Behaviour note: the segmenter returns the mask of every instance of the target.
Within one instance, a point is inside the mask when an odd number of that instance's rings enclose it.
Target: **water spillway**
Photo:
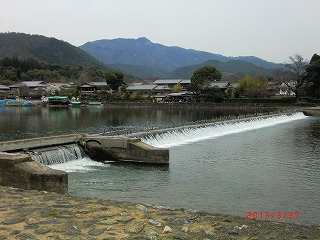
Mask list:
[[[45,165],[51,165],[64,163],[75,160],[81,159],[85,157],[86,157],[86,155],[82,149],[76,144],[71,144],[67,145],[63,145],[49,148],[45,148],[38,150],[31,155],[32,160],[33,160]]]
[[[166,148],[199,141],[216,138],[223,136],[247,131],[271,126],[286,123],[292,121],[299,120],[307,118],[302,112],[297,112],[295,113],[280,114],[274,115],[262,116],[251,118],[231,120],[231,121],[218,122],[209,124],[195,125],[170,129],[159,130],[146,133],[141,133],[140,136],[143,142],[156,147],[162,147]]]

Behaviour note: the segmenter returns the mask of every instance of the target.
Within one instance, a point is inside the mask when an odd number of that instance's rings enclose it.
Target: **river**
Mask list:
[[[286,115],[274,118],[251,120],[210,126],[206,125],[202,130],[189,128],[182,130],[173,130],[169,135],[161,134],[145,137],[144,141],[156,146],[167,146],[170,151],[170,166],[150,166],[130,164],[98,163],[86,158],[52,166],[69,172],[69,194],[74,195],[96,197],[174,207],[181,207],[235,215],[246,216],[247,212],[299,212],[299,219],[285,221],[313,225],[320,225],[320,191],[320,118],[306,117],[299,113],[292,116]],[[3,108],[0,112],[0,121],[1,141],[5,140],[56,134],[83,132],[94,133],[109,132],[115,130],[136,129],[140,130],[159,127],[184,125],[195,121],[213,118],[225,111],[214,109],[181,109],[151,109],[147,108],[129,109],[89,109],[79,108],[75,109],[31,108]],[[230,114],[227,109],[224,114]]]

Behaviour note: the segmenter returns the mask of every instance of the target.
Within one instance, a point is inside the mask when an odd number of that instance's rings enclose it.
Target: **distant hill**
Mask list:
[[[230,60],[226,62],[222,62],[215,60],[210,60],[200,64],[183,67],[177,69],[169,73],[168,76],[170,78],[184,78],[186,79],[191,78],[195,70],[206,65],[214,66],[216,68],[222,73],[231,73],[236,75],[240,78],[242,78],[247,74],[251,75],[255,75],[257,73],[268,76],[272,76],[273,74],[273,69],[267,69],[260,67],[257,66],[249,62],[242,60]]]
[[[53,38],[49,38],[44,36],[38,35],[32,35],[21,33],[0,33],[0,59],[3,59],[5,57],[11,57],[15,56],[21,58],[32,58],[42,62],[65,65],[70,65],[86,67],[93,67],[106,68],[106,66],[84,51],[79,48],[72,45],[66,42]]]
[[[125,64],[108,64],[109,67],[115,70],[119,70],[123,72],[126,75],[130,76],[134,76],[141,79],[149,79],[167,77],[169,73],[169,72],[162,69],[149,67],[145,66],[137,66]]]
[[[79,47],[84,50],[105,64],[111,64],[115,63],[120,64],[125,64],[139,66],[144,66],[161,69],[168,71],[171,71],[179,67],[200,63],[209,59],[226,60],[224,56],[215,54],[177,47],[168,47],[160,44],[154,43],[144,37],[136,39],[125,39],[121,38],[110,40],[98,40],[93,42],[89,42]]]
[[[99,40],[87,43],[79,47],[84,50],[97,59],[106,64],[119,64],[119,66],[123,68],[123,64],[135,66],[161,69],[167,72],[173,71],[178,68],[202,63],[209,60],[216,60],[222,62],[226,62],[232,60],[244,60],[258,67],[267,68],[274,68],[278,65],[253,56],[227,57],[222,55],[190,49],[186,49],[174,46],[170,47],[155,43],[152,42],[146,38],[142,37],[137,39],[127,39],[121,38],[110,40]]]

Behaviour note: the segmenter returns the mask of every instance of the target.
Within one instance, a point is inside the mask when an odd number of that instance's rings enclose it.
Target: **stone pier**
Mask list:
[[[68,176],[66,172],[51,169],[48,167],[32,160],[30,156],[24,154],[16,153],[10,153],[0,152],[0,185],[8,186],[30,190],[35,190],[53,192],[62,193],[64,194],[68,192]]]

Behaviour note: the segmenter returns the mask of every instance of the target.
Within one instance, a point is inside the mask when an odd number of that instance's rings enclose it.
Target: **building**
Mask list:
[[[9,86],[10,90],[13,90],[23,88],[27,88],[31,91],[44,90],[49,86],[49,84],[43,81],[24,81],[22,82],[17,84],[11,85]]]
[[[285,84],[287,83],[281,83],[280,87],[279,85],[279,90],[276,94],[276,95],[285,96],[295,96],[295,93],[290,89],[294,89],[296,84],[293,82],[288,82],[290,83]]]
[[[52,82],[48,84],[56,87],[60,89],[60,90],[65,89],[70,89],[73,85],[74,84],[66,83],[56,83]]]
[[[154,99],[157,101],[162,101],[166,99],[177,101],[189,101],[192,99],[193,93],[186,91],[191,83],[191,79],[161,79],[155,81],[150,84],[134,84],[126,88],[126,93],[133,94],[139,92],[143,95],[148,95],[152,94]],[[215,87],[225,92],[228,88],[233,88],[229,82],[223,82],[217,81],[212,83],[207,87],[211,88]],[[179,86],[179,88],[175,89],[175,86]]]
[[[210,83],[209,87],[212,88],[217,88],[221,90],[221,91],[225,91],[229,88],[232,87],[230,83],[229,82],[225,82],[215,81],[211,83]]]
[[[191,80],[177,79],[161,79],[153,82],[153,84],[167,88],[172,90],[176,85],[180,84],[180,85],[183,89],[187,89],[187,87],[191,84]]]
[[[8,86],[2,85],[0,83],[0,92],[6,92],[10,91],[10,88]]]
[[[105,91],[109,91],[110,90],[110,86],[105,82],[91,82],[83,84],[80,87],[80,93],[83,94],[91,94],[97,92]]]

